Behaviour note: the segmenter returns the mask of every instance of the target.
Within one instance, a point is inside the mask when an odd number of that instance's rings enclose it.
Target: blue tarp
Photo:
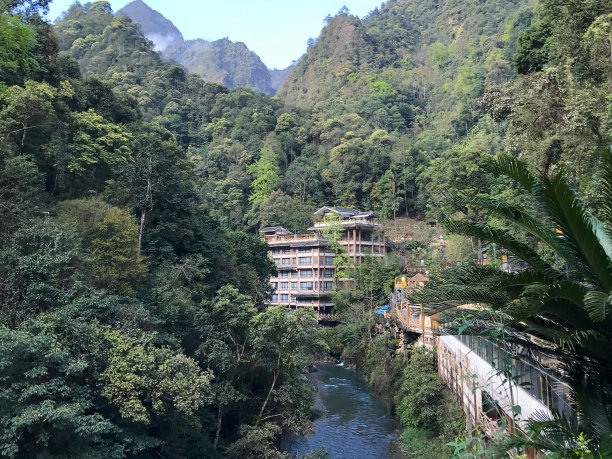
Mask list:
[[[376,314],[379,315],[383,315],[384,313],[384,311],[383,311],[379,309],[380,310],[376,310]]]
[[[390,306],[388,305],[386,305],[382,307],[381,306],[380,310],[386,310],[390,309]]]

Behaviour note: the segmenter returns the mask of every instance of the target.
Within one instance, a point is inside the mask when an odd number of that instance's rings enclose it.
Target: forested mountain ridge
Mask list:
[[[610,6],[606,1],[569,2],[506,0],[477,2],[391,0],[362,20],[343,10],[329,18],[318,39],[309,44],[308,52],[300,59],[277,94],[288,105],[311,111],[313,122],[336,130],[332,138],[323,132],[319,146],[320,172],[323,178],[342,175],[342,179],[330,182],[333,200],[344,205],[369,206],[388,217],[392,208],[404,213],[442,217],[455,210],[446,204],[457,194],[499,193],[506,187],[478,165],[500,150],[529,159],[532,169],[565,166],[584,195],[593,196],[594,179],[583,167],[598,160],[598,149],[610,142],[610,133],[602,131],[608,117],[604,102],[607,83],[602,45],[588,42],[602,39]],[[363,142],[380,129],[389,134],[385,149],[376,148],[386,159],[382,172],[359,176]],[[392,180],[396,182],[396,195],[390,193]]]
[[[135,0],[128,4],[116,13],[128,16],[134,23],[139,23],[145,36],[155,43],[155,49],[161,52],[165,59],[178,63],[185,67],[188,71],[197,73],[207,81],[219,83],[231,88],[244,87],[250,87],[267,94],[272,95],[280,85],[273,89],[271,85],[271,73],[256,53],[248,49],[243,42],[233,42],[226,38],[213,41],[198,39],[185,41],[181,33],[171,22],[158,12],[152,9],[141,0]]]
[[[557,80],[562,67],[517,77],[515,60],[531,53],[525,42],[535,28],[542,34],[537,12],[529,1],[443,2],[397,0],[386,3],[362,21],[345,11],[327,19],[328,23],[292,72],[274,100],[242,89],[231,91],[209,83],[202,88],[192,76],[171,68],[150,51],[136,27],[106,11],[77,7],[55,26],[62,47],[78,59],[85,74],[100,73],[113,80],[118,89],[135,97],[146,119],[154,119],[173,132],[191,159],[204,200],[215,215],[232,227],[253,229],[266,224],[283,224],[294,230],[309,226],[311,209],[324,203],[373,209],[384,218],[396,213],[439,218],[454,212],[453,195],[503,192],[506,186],[480,166],[493,154],[501,150],[530,157],[533,167],[553,167],[561,161],[573,174],[585,196],[593,193],[593,177],[585,173],[585,161],[573,161],[569,148],[562,155],[560,144],[571,142],[578,147],[583,158],[596,158],[595,150],[608,139],[599,129],[605,110],[594,90],[570,80]],[[576,89],[569,113],[553,98],[567,90],[559,83]],[[554,135],[552,125],[543,122],[560,107],[553,118],[570,120],[555,127],[568,130],[563,138]],[[595,103],[587,111],[577,112],[579,100]],[[535,107],[540,118],[521,125]],[[129,41],[115,36],[117,29],[132,35]],[[81,25],[77,33],[71,23],[76,17]],[[574,32],[575,37],[586,32],[584,27]],[[547,130],[543,138],[537,129]],[[83,39],[93,41],[84,47]]]
[[[358,94],[374,89],[365,81],[377,75],[395,90],[402,89],[394,77],[417,89],[421,83],[423,66],[431,76],[452,76],[462,64],[471,66],[480,76],[489,76],[488,84],[498,83],[513,76],[512,61],[518,33],[530,24],[533,2],[526,0],[506,0],[479,2],[390,0],[361,20],[345,11],[334,17],[328,17],[326,26],[319,37],[310,44],[308,51],[300,60],[278,94],[291,105],[311,106],[330,98],[336,103],[345,101],[341,93]],[[499,73],[502,62],[506,65],[504,73]]]
[[[319,151],[330,163],[322,172],[323,178],[342,175],[342,179],[332,185],[332,193],[342,204],[373,208],[384,216],[391,216],[394,211],[421,216],[428,208],[432,217],[442,217],[441,196],[460,183],[468,184],[464,191],[472,193],[483,192],[491,186],[490,175],[474,173],[478,168],[467,166],[494,152],[502,140],[478,101],[488,89],[510,80],[515,75],[513,59],[519,33],[530,24],[533,17],[533,2],[508,0],[477,2],[395,0],[386,2],[362,21],[345,10],[329,18],[318,39],[309,44],[308,52],[300,59],[277,94],[287,105],[309,110],[321,127],[333,127],[335,134],[329,138],[326,132]],[[386,132],[384,149],[376,149],[382,160],[368,175],[357,164],[373,157],[364,146],[372,135],[379,136]],[[446,170],[445,160],[431,161],[441,156],[465,164],[465,168]],[[396,193],[392,194],[392,182],[396,182]]]

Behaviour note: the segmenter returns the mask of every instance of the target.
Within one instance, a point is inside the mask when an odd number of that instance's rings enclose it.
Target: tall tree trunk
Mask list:
[[[274,389],[278,378],[280,373],[280,355],[279,355],[277,364],[277,368],[274,374],[274,376],[272,384],[265,400],[260,410],[256,423],[256,425],[259,425],[260,421]]]
[[[144,208],[141,213],[140,223],[138,239],[138,257],[140,260],[141,252],[142,240],[142,236],[144,229],[146,217],[146,211]]]
[[[222,405],[220,402],[218,409],[218,417],[216,433],[214,443],[214,448],[216,451],[220,435],[222,423],[222,419],[223,415],[222,410]]]
[[[147,204],[146,203],[141,212],[140,225],[139,229],[138,244],[138,257],[140,260],[142,241],[142,237],[145,225],[146,215],[146,208]],[[152,198],[152,187],[150,175],[147,181],[147,187],[145,199],[149,203],[151,208],[153,207]]]
[[[27,134],[28,126],[25,122],[23,125],[23,127],[21,141],[21,147],[22,149],[25,147],[25,143]]]

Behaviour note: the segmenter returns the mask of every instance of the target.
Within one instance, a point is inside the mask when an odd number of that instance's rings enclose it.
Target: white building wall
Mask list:
[[[440,336],[438,343],[439,371],[441,376],[462,403],[464,410],[474,424],[480,424],[487,422],[482,410],[482,390],[486,391],[492,398],[496,400],[501,409],[511,418],[512,406],[517,405],[521,407],[521,413],[517,415],[518,426],[522,428],[526,426],[526,421],[537,413],[551,417],[551,412],[546,406],[522,388],[512,384],[512,395],[508,383],[504,383],[504,376],[499,374],[498,371],[454,336]],[[492,425],[484,429],[486,431],[496,428]]]

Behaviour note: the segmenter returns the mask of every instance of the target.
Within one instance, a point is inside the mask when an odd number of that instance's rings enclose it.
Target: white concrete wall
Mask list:
[[[472,418],[477,420],[482,410],[482,393],[478,388],[485,390],[492,398],[496,399],[502,410],[511,418],[513,404],[521,407],[521,412],[517,417],[519,427],[524,427],[528,419],[533,417],[537,413],[544,413],[550,417],[550,410],[542,403],[522,388],[512,384],[512,397],[509,384],[504,382],[503,375],[498,375],[497,370],[454,336],[440,336],[438,345],[440,359],[447,359],[449,354],[454,357],[455,368],[461,368],[461,361],[470,368],[464,368],[451,376],[450,366],[453,362],[440,361],[440,374],[454,392],[463,398],[464,409]]]

